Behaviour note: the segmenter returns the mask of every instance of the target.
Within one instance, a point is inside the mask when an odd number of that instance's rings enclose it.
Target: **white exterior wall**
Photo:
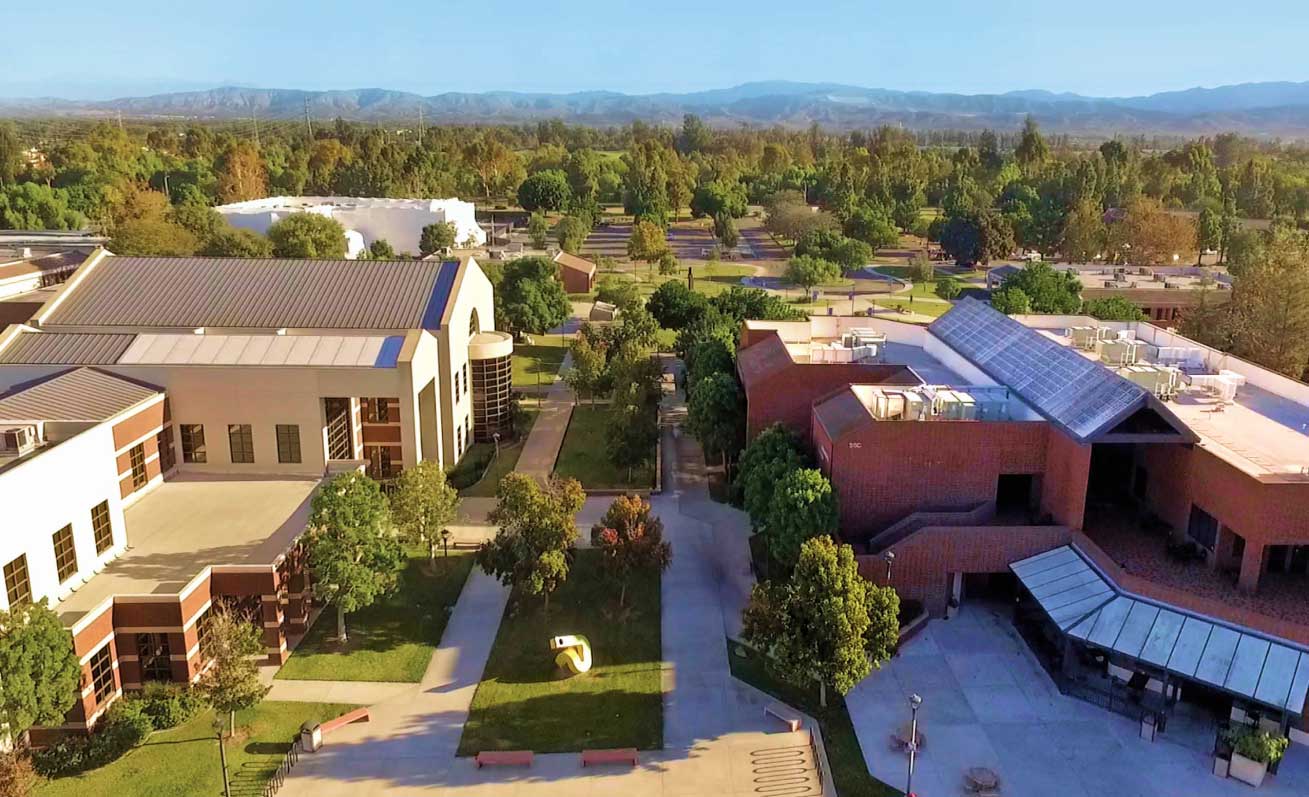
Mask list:
[[[81,432],[0,473],[0,504],[4,513],[4,533],[0,535],[0,567],[25,553],[34,601],[48,597],[52,605],[68,596],[121,552],[127,542],[112,433],[112,422],[105,422]],[[58,584],[52,536],[71,522],[79,571],[62,585]],[[91,523],[91,508],[108,500],[114,543],[103,555],[97,555]],[[0,606],[9,609],[7,592],[0,588]]]
[[[447,462],[455,463],[471,444],[471,434],[465,431],[462,448],[456,449],[460,437],[453,431],[458,428],[471,429],[472,400],[471,393],[471,369],[468,365],[468,349],[471,338],[469,332],[472,313],[476,309],[480,331],[494,330],[493,290],[490,281],[471,257],[463,268],[462,278],[456,285],[451,297],[452,306],[448,308],[440,337],[441,347],[441,361],[450,367],[442,368],[441,403],[442,428],[448,431],[443,440],[443,455]],[[462,389],[456,401],[454,390],[454,374],[467,374],[466,380],[461,376]]]

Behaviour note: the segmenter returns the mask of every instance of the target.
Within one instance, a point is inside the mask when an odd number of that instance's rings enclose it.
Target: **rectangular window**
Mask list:
[[[139,633],[137,637],[138,654],[142,678],[149,681],[172,681],[171,661],[169,637],[167,633]]]
[[[180,426],[183,462],[200,464],[207,462],[204,428],[201,424],[186,424]]]
[[[301,463],[301,453],[299,429],[298,425],[277,424],[276,429],[278,456],[279,463]]]
[[[78,571],[72,526],[68,525],[54,533],[52,540],[58,581],[61,585],[74,575]]]
[[[210,623],[212,612],[212,607],[205,610],[204,614],[199,618],[196,624],[198,648],[201,654],[202,660],[208,661],[208,651],[212,641],[211,627]]]
[[[365,446],[365,456],[368,461],[367,474],[370,478],[381,480],[393,478],[398,471],[394,466],[390,448],[386,446]]]
[[[1197,506],[1192,505],[1188,526],[1188,536],[1195,542],[1211,552],[1215,549],[1218,533],[1218,520]]]
[[[31,602],[32,596],[26,558],[25,554],[19,556],[4,566],[3,572],[8,601],[10,608],[22,603]]]
[[[255,462],[252,438],[252,427],[247,424],[235,424],[228,426],[231,460],[235,464],[249,464]]]
[[[90,666],[91,680],[96,706],[100,705],[115,694],[116,690],[115,676],[113,670],[110,643],[106,643],[98,652],[94,654],[89,662]]]
[[[380,423],[387,423],[391,421],[389,401],[387,398],[375,398],[373,401],[374,421]]]
[[[148,474],[146,469],[144,444],[142,443],[131,448],[129,452],[133,489],[135,490],[144,487],[148,481]]]
[[[469,386],[468,365],[466,361],[461,368],[463,385],[465,393],[469,391]]]
[[[94,539],[97,554],[103,554],[113,546],[113,532],[108,501],[104,501],[91,509],[91,516]]]

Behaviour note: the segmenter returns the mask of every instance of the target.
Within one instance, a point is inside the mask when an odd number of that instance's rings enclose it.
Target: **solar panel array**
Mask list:
[[[1053,423],[1059,425],[1080,442],[1088,442],[1146,404],[1147,396],[1145,389],[975,299],[965,299],[929,326],[929,331],[994,379],[1010,388],[1022,399]]]
[[[1209,620],[1176,607],[1121,594],[1073,546],[1063,546],[1012,564],[1011,569],[1046,613],[1068,636],[1296,715],[1304,714],[1309,693],[1309,650]]]

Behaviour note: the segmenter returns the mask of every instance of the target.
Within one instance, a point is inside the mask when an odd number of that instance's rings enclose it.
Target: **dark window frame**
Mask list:
[[[89,662],[89,668],[92,690],[95,700],[95,705],[98,707],[115,694],[117,690],[116,678],[114,672],[111,648],[112,642],[107,642],[100,650],[93,654]]]
[[[207,453],[204,424],[181,424],[180,429],[183,462],[190,464],[207,464]]]
[[[229,450],[229,456],[232,464],[255,464],[255,455],[253,443],[253,433],[251,424],[228,424]]]
[[[4,565],[3,572],[7,599],[11,608],[23,603],[31,603],[33,597],[31,587],[30,573],[25,552]]]
[[[113,532],[112,519],[108,499],[92,507],[91,512],[91,522],[97,555],[102,555],[113,547]]]
[[[278,462],[282,464],[300,464],[302,460],[302,455],[299,425],[295,424],[276,424],[275,429],[277,448]]]
[[[142,681],[172,681],[171,652],[171,643],[167,632],[148,632],[136,634],[136,640]]]
[[[76,547],[72,525],[68,524],[52,534],[52,545],[56,568],[57,581],[61,586],[77,574],[78,568]]]
[[[133,489],[137,490],[145,486],[149,480],[148,472],[146,467],[144,443],[140,443],[129,449],[129,459]]]

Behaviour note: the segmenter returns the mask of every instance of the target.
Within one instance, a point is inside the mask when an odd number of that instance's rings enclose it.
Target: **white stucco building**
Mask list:
[[[354,258],[365,247],[378,240],[386,240],[396,252],[418,254],[422,228],[433,223],[453,223],[456,228],[456,244],[465,248],[485,245],[487,235],[476,222],[474,204],[454,198],[438,199],[400,199],[332,196],[325,197],[303,196],[299,197],[273,197],[223,205],[215,208],[233,226],[264,234],[272,224],[294,213],[312,213],[337,220],[346,230],[349,257]]]

